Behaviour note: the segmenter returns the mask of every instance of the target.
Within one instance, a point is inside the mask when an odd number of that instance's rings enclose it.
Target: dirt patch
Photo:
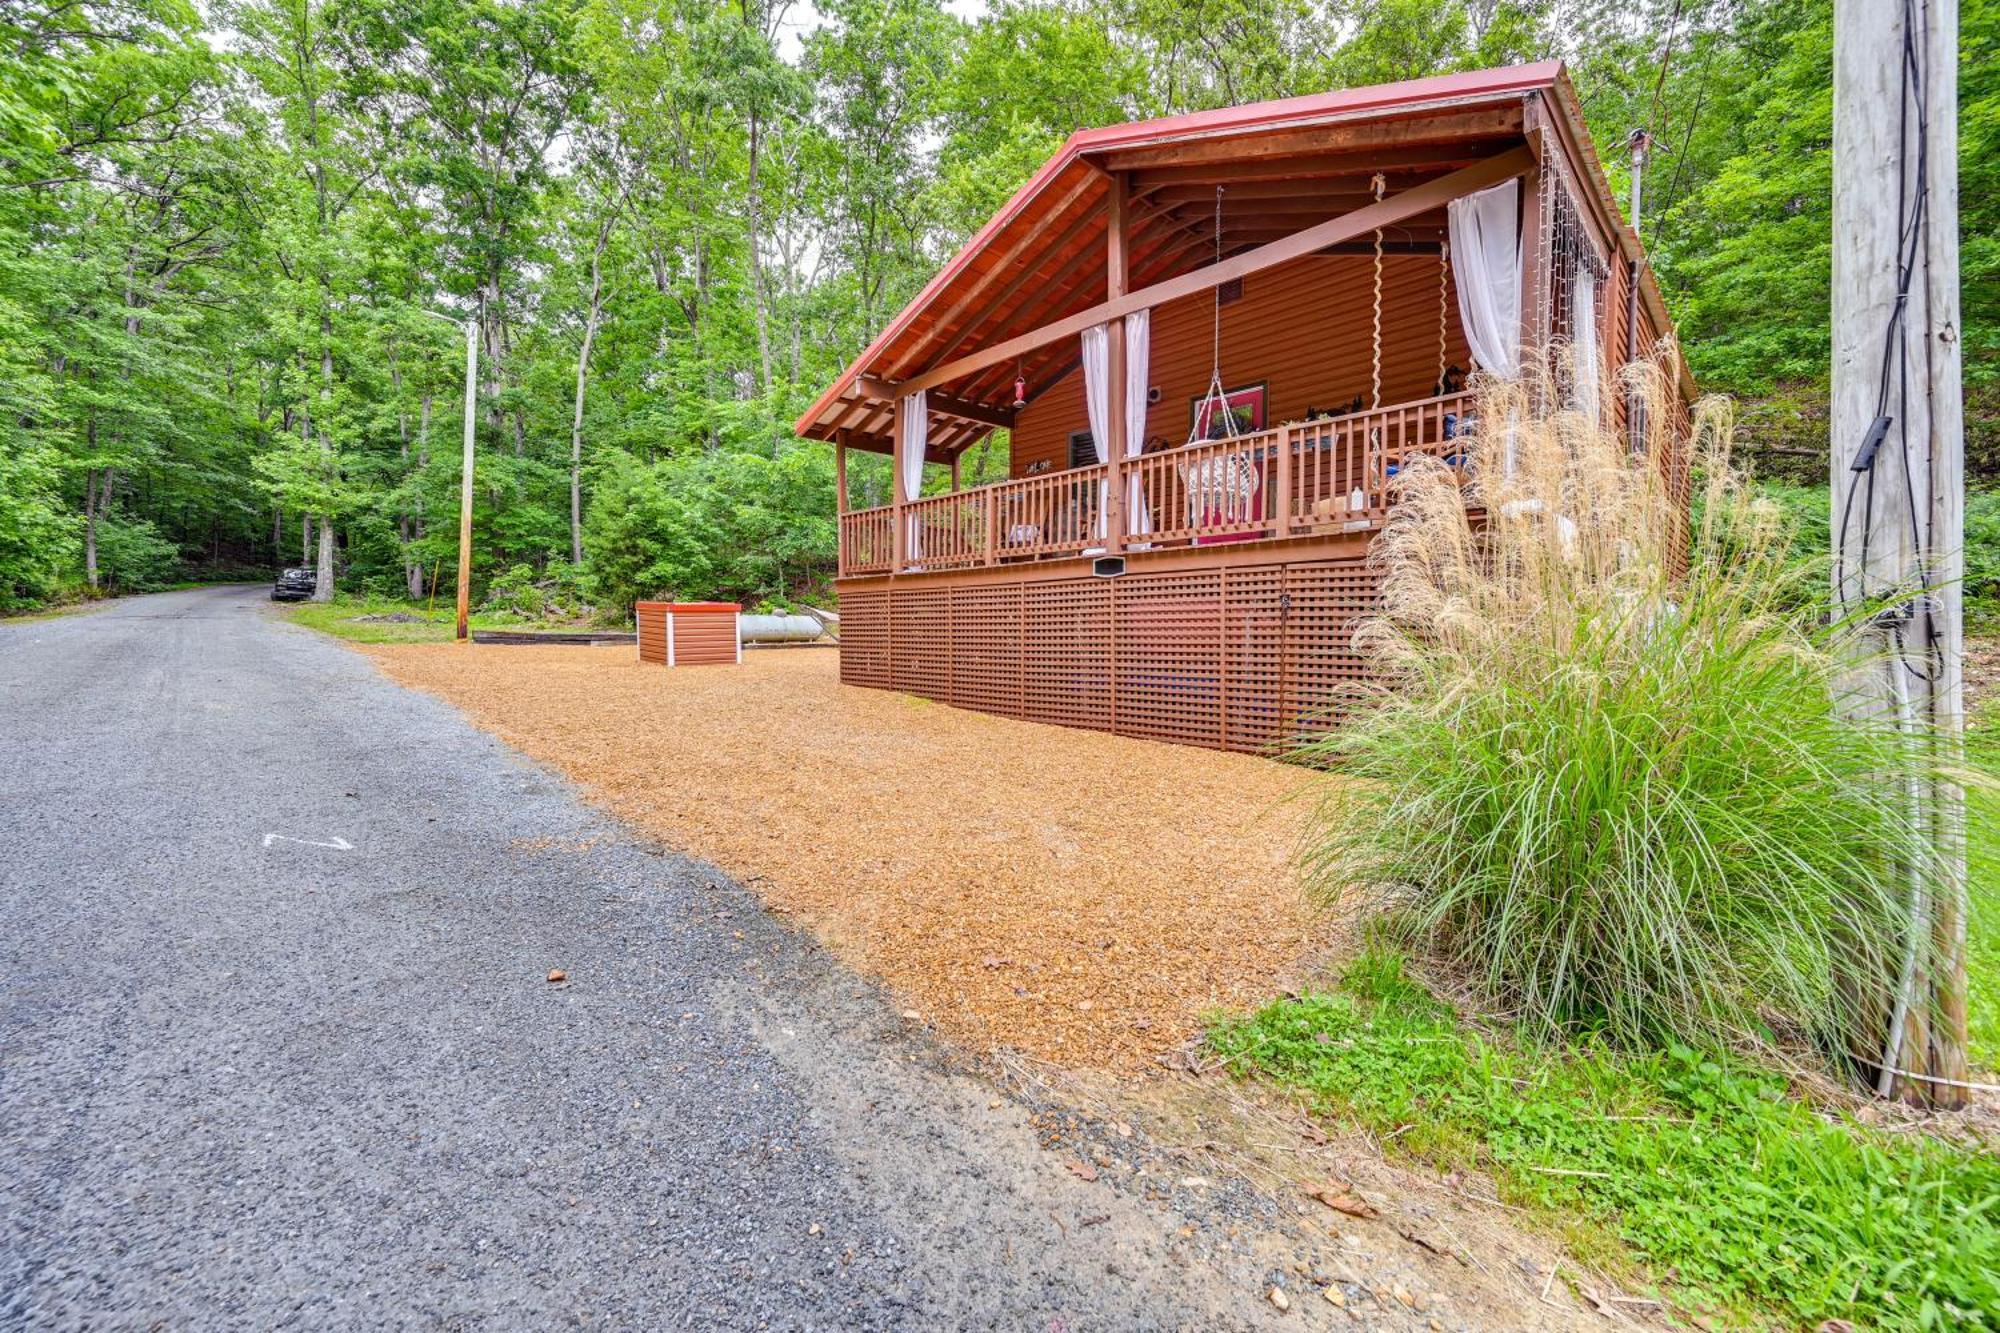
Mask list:
[[[1966,639],[1964,664],[1965,686],[1965,708],[1969,719],[1980,720],[1993,707],[1996,696],[2000,694],[2000,636]]]
[[[439,694],[520,749],[567,774],[617,814],[751,884],[773,907],[797,915],[852,965],[887,982],[912,1009],[964,1041],[1012,1048],[1064,1064],[1134,1068],[1184,1043],[1211,1009],[1260,1003],[1331,941],[1331,925],[1305,909],[1290,859],[1305,806],[1294,798],[1306,775],[1272,761],[1002,719],[838,682],[835,652],[748,653],[741,667],[668,670],[595,649],[548,648],[531,655],[451,644],[365,648],[394,680]]]

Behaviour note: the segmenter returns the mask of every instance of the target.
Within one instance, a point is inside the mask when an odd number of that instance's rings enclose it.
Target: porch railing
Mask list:
[[[1472,395],[1461,393],[1174,448],[1153,454],[923,498],[901,507],[905,526],[904,570],[939,570],[1047,559],[1136,546],[1165,547],[1292,537],[1335,531],[1365,531],[1384,522],[1394,501],[1394,479],[1407,458],[1422,453],[1460,467],[1452,442],[1464,431]],[[894,567],[894,505],[840,515],[840,571],[843,576],[888,572]],[[1108,529],[1122,505],[1123,520],[1115,534]]]

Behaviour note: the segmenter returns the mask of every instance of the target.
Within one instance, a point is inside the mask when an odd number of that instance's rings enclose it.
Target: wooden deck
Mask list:
[[[1297,541],[1373,531],[1385,520],[1393,501],[1393,480],[1404,459],[1421,452],[1453,462],[1451,441],[1462,431],[1472,396],[1458,393],[1276,428],[1115,461],[924,497],[900,507],[906,543],[904,562],[896,569],[897,505],[851,511],[840,515],[839,571],[842,577],[1004,567],[1105,555],[1226,546],[1242,542]]]

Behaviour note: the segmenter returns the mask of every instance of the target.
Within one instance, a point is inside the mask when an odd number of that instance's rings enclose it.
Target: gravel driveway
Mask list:
[[[950,1067],[884,1003],[709,867],[656,849],[577,801],[569,788],[434,700],[387,683],[356,653],[268,616],[262,590],[234,588],[136,598],[75,616],[0,626],[0,1327],[52,1328],[996,1328],[1050,1330],[1227,1327],[1273,1321],[1259,1272],[1190,1255],[1180,1214],[1129,1189],[1078,1180],[1037,1146],[1027,1110]]]

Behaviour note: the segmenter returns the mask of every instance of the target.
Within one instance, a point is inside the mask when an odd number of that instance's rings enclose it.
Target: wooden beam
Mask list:
[[[931,327],[944,329],[961,314],[1026,251],[1041,240],[1041,227],[1023,227],[1005,253],[982,275],[971,282],[965,291],[931,321]],[[1099,176],[1092,172],[1085,172],[1062,195],[1046,216],[1052,220],[1060,216],[1074,203],[1097,184]],[[1085,209],[1084,219],[1094,218],[1095,210]],[[1034,269],[1032,259],[1028,271]]]
[[[904,394],[949,383],[971,373],[1080,332],[1086,327],[1142,309],[1153,307],[1274,266],[1391,225],[1529,170],[1536,160],[1531,149],[1523,146],[1433,179],[1372,204],[1223,261],[1098,304],[1066,318],[935,367],[899,386]]]
[[[836,433],[835,446],[836,492],[837,500],[837,513],[843,514],[849,511],[849,494],[847,466],[848,431],[839,429]]]
[[[1131,170],[1151,167],[1225,161],[1239,162],[1307,153],[1444,142],[1472,138],[1501,136],[1519,131],[1523,120],[1519,95],[1512,95],[1502,105],[1393,122],[1371,119],[1358,123],[1325,125],[1288,132],[1267,127],[1248,133],[1131,149],[1109,154],[1104,165],[1110,170]]]
[[[1177,229],[1170,218],[1159,227],[1146,232],[1146,242],[1130,244],[1130,273],[1159,274],[1167,264],[1195,247],[1212,245],[1212,239],[1206,232],[1183,225]],[[1095,247],[1084,247],[1043,279],[1041,309],[1061,309],[1075,294],[1104,279],[1103,252]],[[965,396],[986,397],[994,390],[993,377],[1001,371],[998,366],[961,386]],[[1128,203],[1128,213],[1135,223],[1135,231],[1166,217],[1161,212],[1133,207]],[[933,364],[939,364],[974,334],[977,324],[971,324]],[[1027,303],[1012,313],[1018,316],[1029,308]],[[1028,377],[1032,383],[1037,375],[1030,373]]]
[[[1156,186],[1192,182],[1221,182],[1351,176],[1366,178],[1376,173],[1405,173],[1478,162],[1494,152],[1500,145],[1491,143],[1458,143],[1374,152],[1277,158],[1262,161],[1160,167],[1133,173],[1134,186]]]
[[[1014,420],[1012,410],[994,407],[961,397],[932,393],[927,396],[926,405],[931,413],[998,428],[1011,428]],[[870,375],[859,375],[853,383],[868,397],[887,403],[915,391],[893,381]]]
[[[931,365],[939,364],[966,342],[979,327],[1036,276],[1037,264],[1029,263],[1002,289],[965,322],[960,332],[952,336],[952,341],[932,359]],[[1087,209],[1053,242],[1043,249],[1042,254],[1059,253],[1089,227],[1095,225],[1097,218],[1095,211]],[[1079,264],[1090,251],[1086,246],[1074,259]],[[939,327],[946,322],[940,319]]]

